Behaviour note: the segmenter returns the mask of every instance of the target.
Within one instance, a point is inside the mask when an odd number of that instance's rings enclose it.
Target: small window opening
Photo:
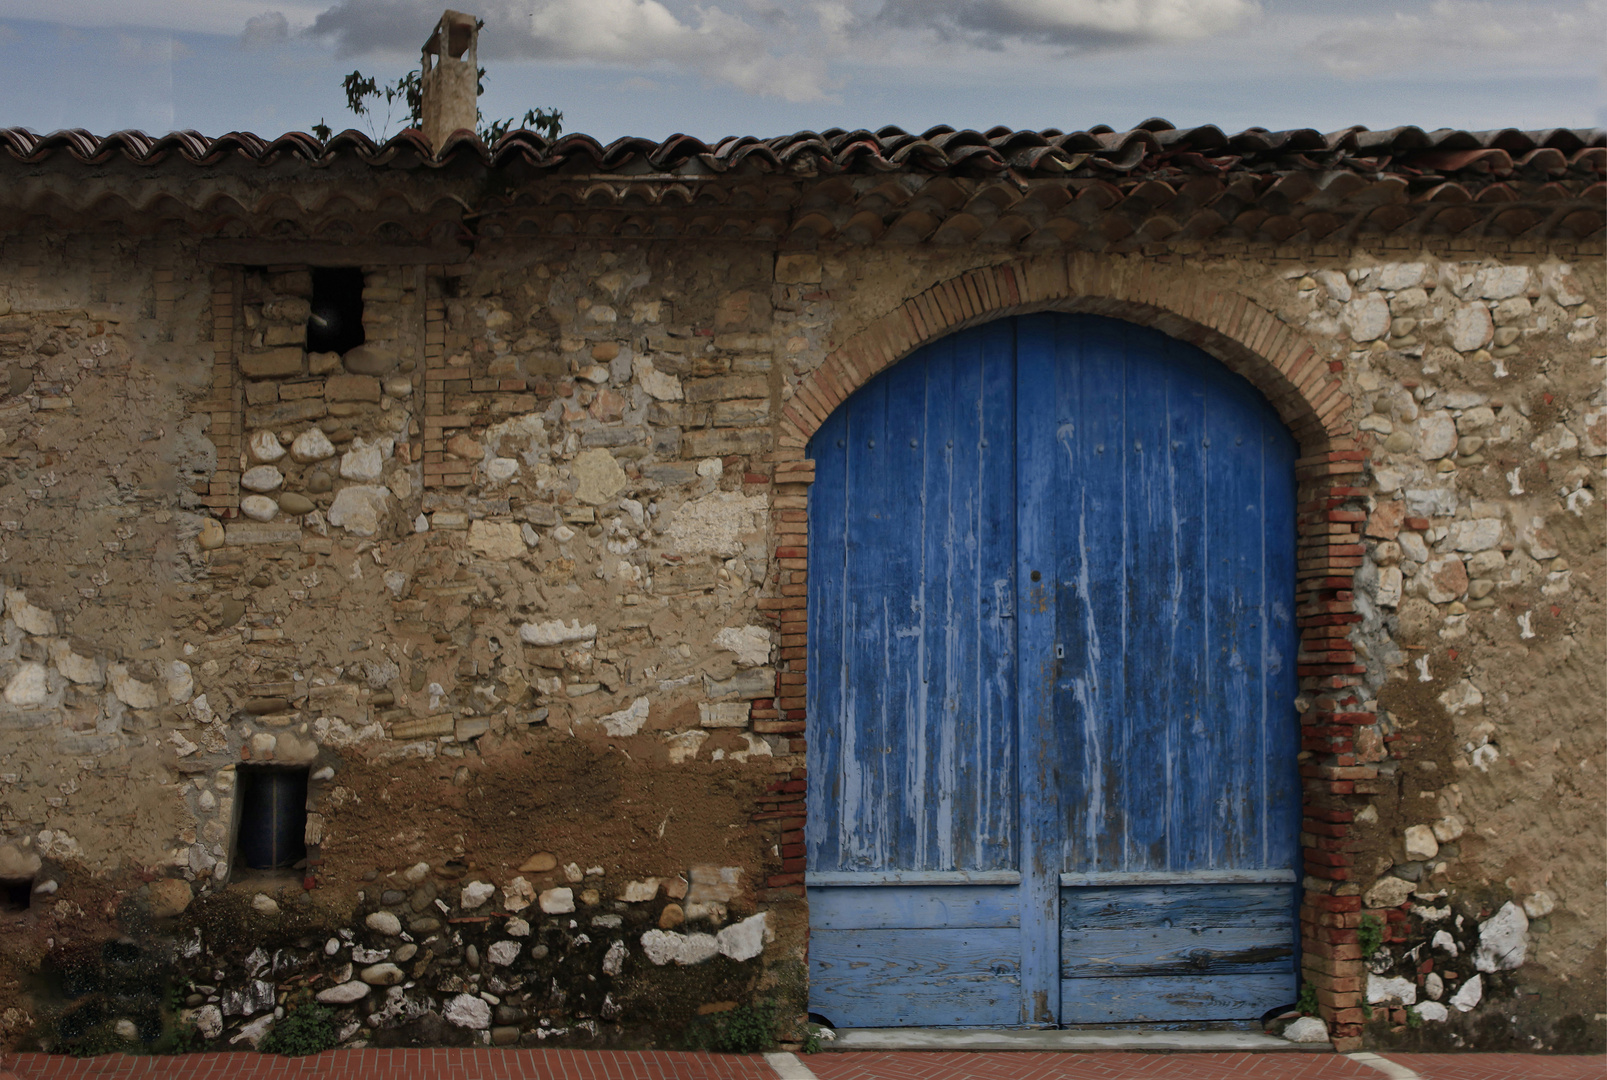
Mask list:
[[[248,869],[267,871],[289,869],[306,857],[305,834],[309,769],[242,765],[237,768],[240,804],[237,837],[237,862]]]
[[[10,913],[28,911],[36,882],[34,878],[0,879],[0,912]]]
[[[363,274],[360,268],[315,268],[311,271],[313,292],[307,330],[307,347],[310,352],[334,352],[342,354],[365,342],[363,323]]]

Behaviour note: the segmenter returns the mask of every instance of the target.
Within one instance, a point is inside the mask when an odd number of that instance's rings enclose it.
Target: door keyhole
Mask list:
[[[1041,580],[1041,573],[1035,569],[1030,575],[1032,581],[1037,582]]]

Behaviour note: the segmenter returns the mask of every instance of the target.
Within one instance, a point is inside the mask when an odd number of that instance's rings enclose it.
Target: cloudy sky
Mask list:
[[[1606,0],[678,0],[452,0],[485,20],[479,59],[489,70],[482,107],[488,117],[516,115],[533,106],[561,108],[566,128],[598,137],[768,135],[833,127],[1086,127],[1101,123],[1123,128],[1159,115],[1180,126],[1214,123],[1227,129],[1415,125],[1471,128],[1605,125]],[[354,68],[388,81],[409,69],[445,3],[438,0],[0,0],[0,124],[46,131],[61,128],[283,132],[325,121],[337,129],[365,125],[346,111],[339,79]]]

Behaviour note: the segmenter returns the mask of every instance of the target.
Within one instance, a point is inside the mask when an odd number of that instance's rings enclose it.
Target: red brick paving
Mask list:
[[[1607,1056],[1497,1054],[1416,1054],[1391,1052],[1386,1055],[1389,1060],[1414,1070],[1425,1080],[1604,1080],[1607,1076]]]
[[[20,1080],[775,1080],[775,1074],[760,1055],[747,1056],[655,1051],[482,1050],[421,1049],[333,1051],[303,1058],[251,1053],[208,1053],[179,1056],[139,1056],[109,1055],[85,1059],[39,1054],[26,1054],[0,1060],[0,1070],[11,1068]]]
[[[79,1080],[775,1080],[763,1057],[669,1052],[595,1052],[552,1050],[436,1050],[336,1051],[301,1059],[251,1053],[216,1053],[169,1057],[111,1055],[87,1059],[31,1054],[0,1059],[0,1080]],[[1339,1055],[1316,1053],[1253,1054],[1039,1053],[855,1053],[816,1054],[801,1059],[822,1080],[1353,1080],[1384,1080],[1383,1073]],[[1607,1080],[1607,1057],[1500,1054],[1389,1054],[1387,1059],[1415,1070],[1425,1080]]]
[[[1149,1080],[1385,1080],[1380,1072],[1347,1058],[1327,1053],[1246,1054],[1242,1053],[1187,1053],[1165,1054],[1124,1052],[1059,1053],[1018,1051],[1001,1053],[865,1052],[815,1054],[804,1060],[821,1080]]]

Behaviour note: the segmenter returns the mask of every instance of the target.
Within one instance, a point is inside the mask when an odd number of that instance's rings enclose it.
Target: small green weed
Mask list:
[[[757,1052],[773,1045],[776,1005],[772,1000],[752,1005],[746,1005],[698,1019],[686,1032],[684,1037],[688,1048],[742,1054]]]
[[[1414,1029],[1420,1028],[1424,1022],[1424,1020],[1415,1007],[1406,1010],[1406,1019],[1408,1027]]]
[[[311,995],[304,992],[286,1003],[286,1016],[276,1023],[262,1040],[259,1047],[262,1052],[293,1056],[316,1054],[337,1045],[337,1033],[333,1019],[333,1010],[313,1002]]]
[[[1306,1015],[1317,1015],[1319,1011],[1319,1003],[1315,991],[1314,985],[1308,982],[1302,985],[1295,1007],[1299,1011]]]
[[[1371,958],[1383,944],[1384,924],[1376,915],[1363,915],[1358,931],[1358,941],[1364,958]]]

